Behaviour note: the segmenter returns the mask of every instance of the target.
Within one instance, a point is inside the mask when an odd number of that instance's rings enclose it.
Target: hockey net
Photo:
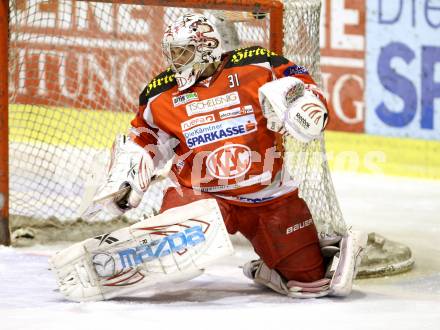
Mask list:
[[[109,148],[117,132],[125,132],[136,108],[139,91],[164,67],[161,53],[160,42],[164,28],[182,13],[192,10],[202,12],[215,22],[222,34],[226,50],[257,44],[269,48],[270,15],[248,12],[148,6],[148,1],[143,5],[136,5],[66,0],[10,0],[10,64],[9,68],[10,96],[10,197],[10,209],[13,233],[16,227],[44,225],[46,219],[66,221],[78,218],[83,196],[87,187],[87,179],[97,151]],[[294,173],[303,181],[301,193],[310,206],[318,224],[327,226],[322,231],[329,232],[329,224],[343,231],[342,220],[329,177],[327,164],[322,162],[323,141],[316,142],[313,146],[303,146],[290,139],[286,143],[292,169],[303,169],[302,173]],[[290,1],[285,4],[284,22],[285,28],[285,56],[309,68],[312,75],[319,81],[319,44],[318,39],[319,1]],[[152,185],[141,207],[127,214],[127,218],[135,220],[155,212],[160,208],[162,192],[169,180],[164,179]]]
[[[103,232],[107,232],[157,213],[161,204],[163,192],[170,183],[164,168],[163,177],[152,184],[139,207],[127,213],[124,218],[114,219],[105,214],[91,222],[80,220],[80,214],[96,187],[96,182],[90,182],[91,172],[103,169],[109,149],[117,133],[126,132],[137,107],[138,94],[151,79],[165,67],[161,52],[160,41],[165,27],[184,12],[202,12],[216,24],[223,37],[225,50],[258,44],[270,48],[271,16],[255,6],[253,10],[237,9],[229,10],[193,8],[184,0],[185,8],[166,6],[152,6],[150,1],[120,1],[38,0],[9,0],[9,122],[10,222],[13,244],[19,245],[58,240],[80,240]],[[301,184],[299,191],[308,204],[321,235],[344,232],[346,228],[333,187],[325,154],[324,138],[305,146],[291,138],[285,138],[286,159],[291,173]],[[284,0],[284,36],[283,55],[298,64],[306,66],[316,81],[320,84],[319,53],[320,0]]]

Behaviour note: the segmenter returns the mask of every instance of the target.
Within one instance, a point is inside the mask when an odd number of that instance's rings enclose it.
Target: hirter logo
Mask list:
[[[212,152],[208,157],[206,162],[208,173],[214,177],[220,179],[232,179],[240,177],[246,174],[249,170],[251,166],[251,151],[249,147],[238,144],[230,144],[219,148]]]

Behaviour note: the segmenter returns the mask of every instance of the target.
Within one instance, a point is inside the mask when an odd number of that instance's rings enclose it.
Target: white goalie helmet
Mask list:
[[[200,14],[185,14],[179,18],[166,29],[162,43],[163,52],[169,65],[175,73],[175,77],[179,90],[184,90],[192,86],[202,74],[209,64],[219,61],[222,53],[221,44],[221,38],[214,24],[209,21],[206,17]]]

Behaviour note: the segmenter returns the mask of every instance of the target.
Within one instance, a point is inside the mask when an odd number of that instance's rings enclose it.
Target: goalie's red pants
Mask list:
[[[277,270],[288,280],[295,280],[305,282],[315,281],[324,277],[324,265],[316,229],[311,219],[311,215],[305,202],[295,193],[261,204],[238,205],[216,197],[229,234],[235,234],[238,230],[251,242],[255,251],[268,266]],[[177,191],[174,187],[166,191],[162,205],[161,212],[167,209],[187,204],[201,199],[214,198],[211,194],[196,192],[186,187],[179,187]]]

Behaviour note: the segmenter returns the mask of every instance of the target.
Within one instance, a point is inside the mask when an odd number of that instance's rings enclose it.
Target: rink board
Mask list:
[[[440,180],[440,142],[436,141],[376,136],[363,134],[328,131],[326,134],[326,141],[330,167],[334,171],[338,171],[374,174],[378,174],[436,180]]]

